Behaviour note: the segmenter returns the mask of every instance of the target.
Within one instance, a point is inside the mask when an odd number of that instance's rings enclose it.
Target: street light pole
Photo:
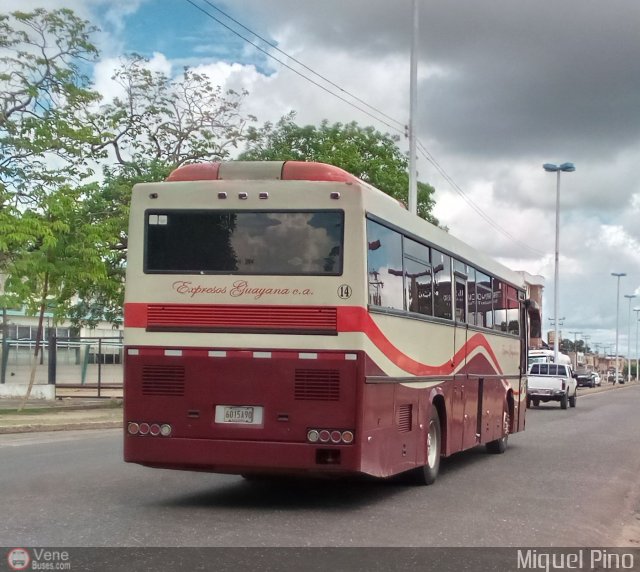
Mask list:
[[[612,276],[617,277],[616,318],[616,326],[615,349],[615,373],[613,383],[614,386],[617,383],[619,367],[618,357],[619,327],[619,310],[620,288],[620,278],[626,276],[626,273],[611,273]]]
[[[546,172],[557,172],[556,197],[555,236],[554,271],[554,317],[555,321],[554,340],[554,362],[558,364],[559,342],[558,322],[559,310],[559,227],[560,205],[560,172],[571,172],[575,171],[575,167],[573,163],[565,163],[558,165],[547,163],[542,165]]]
[[[628,350],[627,355],[628,369],[627,382],[630,383],[631,377],[631,357],[630,359],[631,353],[630,349],[631,347],[630,339],[631,333],[631,300],[637,296],[635,294],[631,294],[623,296],[629,300],[628,323]]]

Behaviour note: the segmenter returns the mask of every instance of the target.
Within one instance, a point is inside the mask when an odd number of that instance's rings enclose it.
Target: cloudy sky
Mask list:
[[[556,178],[542,169],[542,163],[574,162],[577,170],[561,177],[560,274],[560,315],[565,338],[577,330],[590,337],[589,345],[613,351],[615,342],[617,283],[611,272],[626,272],[620,283],[620,353],[627,354],[630,303],[623,295],[638,294],[630,308],[640,308],[640,176],[640,2],[633,0],[458,0],[454,2],[420,0],[419,42],[418,133],[421,144],[419,178],[436,186],[436,215],[453,234],[516,269],[546,277],[543,323],[552,329]],[[5,0],[5,10],[68,6],[103,30],[95,39],[103,55],[94,72],[94,80],[107,97],[113,88],[108,80],[119,54],[135,51],[152,59],[156,68],[179,73],[186,64],[208,73],[225,87],[246,88],[250,93],[245,109],[262,121],[273,121],[294,109],[299,123],[353,121],[395,134],[409,119],[409,69],[412,23],[411,0],[324,0],[320,2],[293,0]],[[359,106],[364,106],[267,45],[214,9],[213,5],[315,71],[386,115],[375,119],[316,86],[258,50],[209,16],[216,18],[310,78]],[[635,358],[637,314],[631,312],[631,355]],[[425,149],[440,168],[425,159]]]

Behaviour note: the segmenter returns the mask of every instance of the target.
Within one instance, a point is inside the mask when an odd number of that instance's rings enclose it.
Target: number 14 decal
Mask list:
[[[352,289],[349,285],[345,284],[343,284],[338,287],[338,292],[337,290],[338,296],[342,299],[347,299],[351,297],[352,293]]]

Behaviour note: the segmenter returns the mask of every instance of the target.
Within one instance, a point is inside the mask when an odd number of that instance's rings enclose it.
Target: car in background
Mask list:
[[[609,372],[607,380],[612,383],[624,384],[626,380],[624,376],[619,372],[616,378],[616,376],[615,372]]]
[[[594,379],[596,387],[597,386],[601,386],[602,384],[602,379],[600,375],[596,372],[593,372]]]
[[[601,380],[596,372],[588,371],[582,371],[576,373],[576,379],[578,387],[588,387],[592,388],[597,385],[601,384]]]

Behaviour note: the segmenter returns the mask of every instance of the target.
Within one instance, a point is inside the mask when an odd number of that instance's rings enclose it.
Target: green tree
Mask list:
[[[45,258],[36,256],[50,246],[62,223],[56,219],[45,233],[43,225],[54,211],[51,201],[56,199],[59,187],[77,182],[92,171],[84,160],[90,132],[82,118],[88,107],[99,99],[99,95],[88,88],[88,79],[81,72],[82,66],[96,58],[98,52],[89,39],[95,29],[66,9],[50,11],[39,9],[30,12],[16,12],[0,15],[0,272],[7,276],[0,301],[1,307],[26,305],[29,311],[34,312],[34,298],[40,300],[41,317],[50,292],[51,268],[58,260],[48,259],[46,271],[36,280],[35,267],[44,264]],[[34,359],[39,352],[42,329],[42,318],[38,330]],[[3,336],[7,333],[3,319]]]
[[[127,235],[131,189],[138,182],[162,181],[176,167],[189,162],[225,160],[230,157],[232,150],[246,140],[249,126],[256,118],[242,112],[242,104],[248,93],[224,92],[207,77],[187,69],[176,78],[149,69],[147,60],[137,55],[131,55],[123,60],[113,77],[122,90],[120,95],[102,106],[87,119],[93,133],[92,151],[98,158],[109,158],[110,164],[103,169],[103,178],[99,185],[92,185],[84,199],[86,214],[96,228],[100,228],[103,239],[96,247],[103,255],[107,282],[79,285],[79,299],[68,315],[74,323],[94,324],[98,319],[107,319],[115,324],[121,321],[126,258],[128,242]]]
[[[266,123],[262,128],[251,130],[251,140],[247,150],[239,157],[244,160],[292,160],[315,161],[332,164],[345,170],[402,202],[407,203],[409,182],[408,169],[408,159],[397,147],[398,138],[380,132],[371,127],[360,127],[357,123],[353,122],[347,124],[337,123],[331,125],[325,120],[318,127],[310,125],[300,126],[294,123],[294,113],[284,116],[277,124]],[[427,184],[418,183],[418,215],[434,224],[439,224],[432,212],[434,204],[434,188]]]
[[[37,209],[26,207],[22,214],[25,243],[22,249],[7,264],[7,278],[4,285],[4,301],[6,305],[23,305],[28,315],[38,315],[38,325],[30,379],[25,402],[30,392],[34,380],[37,358],[41,347],[45,311],[51,312],[54,325],[66,319],[79,289],[90,283],[95,288],[108,283],[101,251],[95,247],[103,240],[101,227],[95,225],[87,218],[82,194],[78,187],[62,187],[55,192],[42,196],[38,202]]]

